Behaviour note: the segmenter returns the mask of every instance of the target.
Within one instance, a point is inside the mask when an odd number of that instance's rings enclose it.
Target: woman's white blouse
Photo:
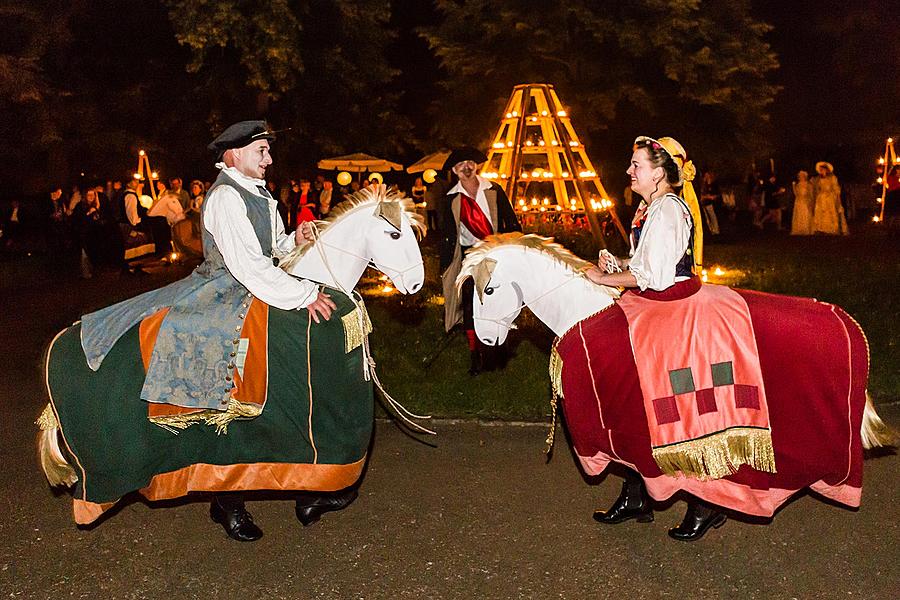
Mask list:
[[[668,194],[649,204],[646,219],[636,248],[631,249],[632,256],[629,267],[642,291],[648,289],[662,291],[677,282],[690,279],[686,276],[675,276],[675,269],[688,247],[692,225],[691,215],[674,194]]]

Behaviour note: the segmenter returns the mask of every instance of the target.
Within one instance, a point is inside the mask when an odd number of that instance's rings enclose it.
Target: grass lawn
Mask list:
[[[518,330],[511,332],[506,345],[513,356],[504,370],[468,376],[468,349],[463,333],[444,335],[435,241],[433,235],[423,244],[426,268],[426,287],[415,296],[369,296],[366,300],[374,327],[371,342],[381,380],[390,394],[412,411],[446,417],[541,420],[549,414],[550,387],[547,369],[553,334],[526,309],[517,321]],[[738,287],[788,295],[812,297],[842,306],[861,324],[870,342],[871,366],[869,389],[876,402],[900,401],[900,347],[900,242],[875,226],[858,226],[850,238],[811,237],[801,238],[772,233],[754,233],[738,239],[706,242],[706,266],[727,268],[724,283]],[[592,250],[580,238],[564,244],[586,256]]]

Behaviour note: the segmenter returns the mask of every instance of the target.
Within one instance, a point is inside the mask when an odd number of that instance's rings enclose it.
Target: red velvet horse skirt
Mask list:
[[[777,473],[759,472],[744,465],[734,474],[720,479],[703,481],[694,478],[663,475],[652,456],[649,430],[625,314],[617,305],[577,324],[558,342],[557,349],[562,359],[563,410],[574,448],[586,473],[594,476],[603,472],[611,460],[639,471],[651,496],[661,501],[682,490],[706,501],[750,515],[769,517],[795,493],[807,487],[837,502],[854,507],[859,506],[862,483],[862,448],[860,434],[868,374],[868,346],[859,325],[840,308],[816,300],[736,290],[747,302],[758,347],[768,406]]]

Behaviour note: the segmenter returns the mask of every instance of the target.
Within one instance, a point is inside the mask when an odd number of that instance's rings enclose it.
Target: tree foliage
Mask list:
[[[198,0],[166,0],[178,41],[193,51],[189,69],[205,77],[214,94],[225,86],[233,86],[239,72],[243,73],[243,86],[257,94],[257,104],[245,107],[243,114],[215,110],[211,120],[220,126],[251,113],[270,118],[277,127],[290,127],[293,131],[279,142],[279,151],[311,158],[322,152],[354,151],[363,148],[371,151],[392,152],[404,145],[410,122],[396,111],[397,95],[391,84],[397,73],[387,62],[387,48],[395,36],[387,26],[391,5],[384,0],[229,0],[215,3]]]
[[[577,128],[592,133],[611,130],[624,139],[640,133],[683,135],[691,139],[690,129],[701,123],[711,145],[747,148],[759,142],[769,106],[778,90],[766,78],[779,64],[764,37],[770,27],[752,18],[748,0],[636,0],[628,2],[602,2],[595,0],[571,0],[562,4],[533,0],[435,0],[443,18],[438,25],[420,30],[446,70],[443,118],[437,122],[436,134],[453,142],[483,140],[495,127],[502,105],[515,84],[537,81],[555,84],[563,102],[571,103]]]

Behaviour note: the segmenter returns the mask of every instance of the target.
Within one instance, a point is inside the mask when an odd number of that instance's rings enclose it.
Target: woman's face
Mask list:
[[[643,148],[638,148],[633,154],[629,167],[626,172],[631,177],[631,189],[639,194],[644,198],[649,201],[652,195],[659,187],[659,182],[664,178],[664,170],[660,167],[653,167],[650,161],[647,151]]]
[[[197,196],[201,194],[203,190],[201,185],[199,184],[194,183],[191,187],[191,193],[195,196]]]

